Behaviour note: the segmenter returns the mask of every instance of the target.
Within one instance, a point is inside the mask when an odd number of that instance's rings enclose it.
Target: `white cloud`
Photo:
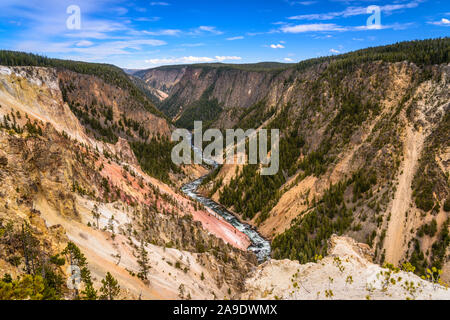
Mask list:
[[[216,29],[216,27],[212,26],[199,26],[198,28],[193,31],[196,33],[207,32],[218,35],[223,34],[223,32]]]
[[[328,50],[332,53],[335,54],[337,54],[341,52],[337,50],[332,48],[333,49]]]
[[[354,27],[353,27],[348,30],[355,31],[376,30],[383,30],[387,29],[400,30],[404,30],[414,25],[414,23],[393,23],[395,24],[387,25],[374,25],[366,26],[366,25]]]
[[[223,62],[221,61],[232,60],[240,60],[243,58],[236,56],[217,56],[215,57],[218,61]]]
[[[44,47],[46,53],[65,53],[63,54],[73,53],[87,55],[87,58],[91,57],[95,57],[95,59],[103,59],[106,57],[113,55],[126,55],[130,54],[130,50],[142,50],[144,46],[161,46],[166,44],[166,42],[160,40],[144,39],[139,40],[115,41],[101,43],[88,46],[88,42],[78,41],[68,41],[55,43],[40,41],[25,41],[18,44],[15,49],[21,51],[42,52]]]
[[[297,4],[305,6],[313,5],[314,4],[318,2],[316,1],[287,1],[291,6],[293,5],[297,5]]]
[[[201,63],[221,62],[225,61],[236,60],[241,60],[241,57],[233,56],[215,56],[214,58],[210,57],[203,57],[189,56],[184,57],[170,58],[158,58],[145,60],[146,63],[154,65],[178,64]]]
[[[332,12],[315,14],[311,14],[292,16],[287,19],[294,20],[330,20],[341,17],[345,18],[354,16],[359,15],[367,15],[367,7],[349,7],[344,10],[337,12]],[[393,4],[381,6],[380,7],[381,12],[385,14],[389,14],[395,11],[406,9],[415,8],[419,5],[420,1],[412,1],[412,2],[401,4]]]
[[[294,60],[290,58],[284,58],[284,61],[289,62],[293,62]]]
[[[156,17],[144,17],[134,18],[134,21],[143,22],[155,22],[161,20],[161,19],[162,18],[154,16]]]
[[[201,57],[187,56],[189,57],[171,58],[158,58],[145,60],[145,62],[150,64],[157,65],[166,64],[187,63],[192,63],[209,62],[213,62],[214,60],[213,58],[205,57]]]
[[[333,37],[333,36],[328,34],[326,35],[314,35],[313,38],[316,39],[329,39]]]
[[[94,43],[90,41],[84,40],[80,41],[76,44],[76,46],[81,47],[85,47],[92,46]]]
[[[238,36],[234,37],[231,37],[226,39],[226,40],[231,41],[244,39],[244,37],[242,36]]]
[[[285,33],[301,33],[308,32],[327,31],[344,31],[347,29],[344,27],[342,27],[335,24],[325,24],[319,23],[317,24],[308,24],[289,26],[283,26],[280,30]]]
[[[199,27],[188,30],[190,31],[182,32],[185,34],[191,36],[199,36],[204,35],[210,33],[208,34],[220,35],[224,33],[223,31],[217,30],[217,28],[213,26],[199,26]]]
[[[182,44],[179,46],[188,47],[198,47],[206,45],[203,43],[184,43],[186,44]]]
[[[142,29],[137,29],[127,17],[121,15],[126,13],[126,9],[116,6],[121,1],[101,0],[96,1],[88,0],[77,0],[76,4],[80,6],[82,13],[81,30],[68,30],[65,22],[68,16],[66,12],[67,5],[64,1],[52,0],[31,0],[25,1],[19,6],[16,1],[13,5],[6,5],[11,0],[1,0],[0,5],[0,16],[20,17],[20,21],[24,22],[22,27],[8,43],[10,49],[60,57],[88,61],[104,62],[120,64],[127,59],[132,59],[134,55],[149,53],[149,47],[166,45],[164,41],[154,39],[142,33]],[[157,21],[149,17],[146,21],[150,20]]]
[[[442,26],[450,26],[450,20],[445,18],[443,18],[439,21],[433,22],[429,22],[429,24],[437,25]]]
[[[170,4],[166,2],[151,2],[150,5],[153,6],[169,6]]]
[[[387,27],[380,24],[381,25],[375,24],[371,24],[373,25],[368,25],[358,26],[354,28],[357,30],[379,30],[386,29]]]
[[[272,44],[271,43],[270,48],[276,49],[280,49],[285,48],[282,44]]]
[[[266,33],[267,32],[247,32],[246,35],[249,36],[253,36],[262,35]]]
[[[99,40],[110,39],[110,37],[106,34],[101,32],[89,31],[80,31],[82,32],[74,33],[63,33],[63,35],[69,38],[84,38],[95,39]]]
[[[356,26],[342,26],[334,24],[325,24],[320,23],[316,24],[290,25],[283,26],[279,30],[284,33],[295,33],[318,32],[326,32],[335,31],[339,32],[356,31],[378,30],[387,29],[400,30],[404,30],[414,25],[414,23],[396,23],[389,25],[374,25],[366,26],[368,25]],[[330,38],[331,36],[327,34],[326,38]]]
[[[180,34],[181,32],[181,30],[175,29],[163,29],[165,30],[151,31],[143,31],[144,34],[154,36],[176,36]]]
[[[198,28],[192,29],[188,31],[185,31],[177,29],[166,29],[151,31],[142,31],[141,34],[149,35],[154,36],[176,36],[183,35],[196,36],[203,35],[208,33],[216,35],[220,35],[224,33],[223,32],[216,29],[216,27],[212,26],[199,26]]]
[[[121,7],[116,7],[118,8],[113,8],[113,12],[114,11],[119,15],[124,15],[128,13],[128,9]]]
[[[298,1],[300,2],[296,2],[296,3],[306,6],[312,5],[318,2],[316,1]]]
[[[74,30],[75,31],[64,29],[60,30],[60,34],[70,38],[82,38],[99,39],[101,40],[106,39],[110,40],[112,39],[123,38],[126,33],[130,34],[135,31],[129,27],[124,23],[114,21],[102,20],[86,20],[82,20],[82,28],[80,31]],[[40,30],[35,32],[40,32],[44,36],[50,36],[55,30],[50,26],[46,27],[42,27],[46,30]],[[116,34],[110,34],[115,32],[120,31],[121,36],[117,36]],[[48,27],[51,30],[47,30]]]

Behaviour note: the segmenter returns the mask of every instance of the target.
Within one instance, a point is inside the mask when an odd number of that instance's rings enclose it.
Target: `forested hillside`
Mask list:
[[[56,59],[49,58],[33,54],[13,51],[0,50],[0,65],[9,66],[26,66],[49,67],[68,70],[78,73],[96,76],[106,82],[129,91],[131,96],[136,100],[143,104],[147,110],[157,115],[161,116],[161,113],[150,103],[145,99],[143,94],[132,82],[122,69],[115,66],[106,64],[90,63],[75,61]]]
[[[134,299],[158,299],[163,291],[166,299],[211,299],[237,296],[242,290],[244,277],[257,262],[252,254],[245,252],[250,242],[245,236],[224,221],[211,216],[203,207],[181,195],[175,184],[185,174],[169,159],[173,144],[169,140],[172,127],[166,119],[148,110],[149,100],[137,98],[133,93],[134,87],[122,86],[122,73],[113,66],[111,75],[103,77],[93,74],[107,72],[108,66],[58,62],[58,66],[49,66],[48,60],[29,55],[2,54],[10,60],[0,62],[0,299],[46,300],[69,299],[97,300]],[[8,64],[33,64],[41,66],[4,66]]]
[[[174,166],[166,167],[170,162],[171,144],[167,141],[170,136],[169,122],[163,114],[155,108],[150,100],[151,96],[138,81],[134,81],[119,68],[113,65],[89,63],[48,58],[31,54],[9,51],[0,51],[0,65],[9,66],[33,66],[51,68],[56,68],[63,101],[67,103],[74,114],[86,128],[88,134],[97,140],[116,145],[121,138],[130,142],[137,157],[144,170],[153,176],[170,184],[169,173],[180,171]],[[152,152],[155,147],[159,152]]]
[[[235,68],[221,65],[188,66],[182,78],[171,88],[169,96],[160,106],[170,116],[177,116],[177,124],[191,129],[193,120],[208,120],[208,126],[222,128],[277,128],[281,129],[280,154],[280,171],[275,176],[259,176],[259,166],[247,165],[242,168],[225,166],[210,179],[205,181],[205,192],[258,227],[262,233],[273,239],[273,257],[278,259],[289,258],[302,262],[312,261],[317,254],[323,254],[327,251],[326,242],[333,233],[349,235],[374,247],[377,261],[398,263],[408,261],[413,264],[417,273],[423,274],[427,267],[443,268],[448,262],[448,203],[450,196],[448,169],[448,130],[450,38],[404,42],[388,46],[369,48],[336,56],[313,59],[276,69]],[[220,114],[216,112],[216,103],[221,106]],[[203,115],[216,115],[207,119]]]

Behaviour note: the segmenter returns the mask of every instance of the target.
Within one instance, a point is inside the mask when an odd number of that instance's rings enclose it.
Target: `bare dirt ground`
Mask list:
[[[123,297],[129,299],[180,299],[180,285],[184,286],[185,295],[190,294],[193,299],[211,299],[215,296],[219,298],[225,298],[227,294],[227,288],[223,286],[219,287],[215,279],[215,270],[210,270],[199,261],[196,254],[171,248],[164,248],[150,244],[146,245],[150,267],[149,281],[147,284],[127,271],[140,272],[135,251],[129,242],[131,240],[117,233],[113,240],[109,231],[102,230],[108,222],[109,218],[114,214],[114,225],[116,230],[128,222],[129,218],[125,211],[118,209],[112,204],[99,204],[99,212],[101,216],[99,220],[100,229],[87,226],[87,222],[92,221],[91,208],[95,205],[92,201],[79,197],[76,202],[82,222],[67,219],[58,214],[47,202],[45,198],[42,196],[35,200],[36,208],[42,212],[42,217],[46,222],[47,226],[60,225],[66,230],[67,237],[78,246],[87,258],[94,282],[96,287],[101,286],[100,281],[108,271],[117,279],[122,290]],[[181,268],[175,268],[176,262],[180,262]],[[189,267],[187,272],[182,271],[183,267]],[[120,262],[115,255],[121,254]],[[132,239],[133,243],[138,246],[137,240]],[[200,279],[203,272],[205,279]]]
[[[221,217],[208,210],[195,209],[192,201],[181,195],[175,192],[167,185],[147,175],[138,167],[133,167],[133,169],[144,182],[143,187],[139,186],[137,179],[128,174],[127,178],[124,178],[122,168],[115,163],[111,163],[103,162],[104,168],[101,173],[110,180],[115,185],[119,185],[122,190],[126,190],[128,194],[132,195],[142,203],[149,203],[144,195],[150,191],[146,183],[149,183],[158,188],[161,192],[166,194],[175,199],[178,204],[185,208],[185,213],[190,213],[195,221],[200,221],[204,229],[233,246],[246,251],[251,242],[246,235],[239,231]],[[158,203],[159,208],[170,209],[165,202],[160,200]]]
[[[403,254],[406,250],[406,242],[404,238],[407,223],[406,218],[406,213],[410,207],[411,202],[412,190],[411,186],[421,152],[423,147],[424,139],[424,135],[419,131],[414,130],[412,127],[408,126],[406,128],[404,148],[404,159],[400,169],[400,174],[397,189],[391,206],[390,215],[390,219],[387,230],[384,246],[386,250],[385,260],[396,265],[398,264]]]
[[[300,213],[308,207],[307,200],[310,201],[317,193],[314,187],[317,181],[317,177],[309,176],[283,194],[280,200],[277,204],[271,211],[269,217],[260,225],[259,230],[263,236],[270,238],[285,231],[290,225],[291,221],[297,217]]]

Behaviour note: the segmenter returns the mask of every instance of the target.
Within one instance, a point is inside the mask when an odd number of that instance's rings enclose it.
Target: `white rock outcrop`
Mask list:
[[[244,299],[279,299],[302,300],[325,299],[357,300],[362,299],[416,299],[420,300],[433,299],[450,299],[450,290],[443,286],[422,279],[411,272],[395,271],[381,267],[371,262],[372,252],[367,245],[358,243],[349,237],[341,237],[333,235],[329,242],[329,255],[315,263],[300,264],[289,260],[270,260],[259,266],[246,282],[246,290],[242,297]]]

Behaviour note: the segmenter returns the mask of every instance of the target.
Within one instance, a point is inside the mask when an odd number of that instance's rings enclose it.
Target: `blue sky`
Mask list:
[[[204,62],[249,63],[265,61],[294,62],[314,57],[348,52],[357,49],[408,40],[450,36],[450,1],[444,0],[247,0],[234,1],[196,0],[189,1],[173,0],[151,1],[99,0],[0,0],[0,48],[37,53],[52,57],[85,61],[111,63],[124,68],[149,68],[161,65]],[[79,30],[69,30],[66,23],[69,16],[66,9],[73,4],[80,8],[81,25]],[[366,8],[374,4],[380,8],[381,25],[368,27],[367,20],[371,15]]]

